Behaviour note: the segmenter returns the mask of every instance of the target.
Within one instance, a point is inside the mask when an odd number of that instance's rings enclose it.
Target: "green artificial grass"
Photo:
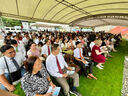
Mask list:
[[[120,44],[118,48],[117,47],[118,52],[113,52],[110,54],[114,57],[112,58],[108,58],[108,59],[105,64],[104,66],[105,66],[103,70],[101,70],[97,68],[94,66],[93,70],[93,74],[99,79],[97,80],[91,80],[86,78],[82,75],[80,78],[80,87],[78,88],[79,92],[83,95],[81,96],[121,96],[122,82],[123,74],[123,70],[124,56],[128,54],[128,45],[126,44],[128,44],[124,39]],[[19,95],[20,96],[25,96],[24,92],[23,91],[20,86],[22,85],[20,84],[19,83],[16,87],[17,89],[14,93]]]
[[[83,96],[121,96],[122,82],[123,76],[123,72],[124,56],[128,54],[128,45],[125,44],[127,44],[125,40],[123,40],[120,44],[118,48],[117,47],[118,52],[113,52],[110,54],[114,57],[112,58],[108,58],[108,59],[105,64],[103,70],[97,69],[99,68],[94,67],[93,71],[94,75],[99,79],[97,80],[90,80],[86,78],[83,76],[80,77],[80,87],[78,89],[82,95]]]

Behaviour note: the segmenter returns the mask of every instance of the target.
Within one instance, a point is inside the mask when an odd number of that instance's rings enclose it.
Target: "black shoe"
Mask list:
[[[70,93],[76,96],[82,96],[79,92],[75,91],[70,91]]]

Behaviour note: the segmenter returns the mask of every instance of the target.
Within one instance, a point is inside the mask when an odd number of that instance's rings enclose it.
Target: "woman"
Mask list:
[[[68,46],[67,39],[64,39],[62,42],[61,46],[62,50],[63,51],[67,50]]]
[[[114,49],[114,45],[110,40],[110,39],[109,37],[106,41],[106,45],[109,49],[110,51],[113,50],[111,51],[116,52],[115,47]]]
[[[93,61],[98,63],[96,67],[100,69],[103,69],[104,66],[101,65],[105,63],[105,59],[106,59],[102,54],[106,52],[100,50],[100,45],[101,47],[102,41],[100,40],[96,40],[94,47],[92,48],[92,52],[91,56],[93,60]]]
[[[24,91],[26,95],[27,96],[50,96],[53,94],[51,93],[47,93],[49,86],[49,85],[53,87],[54,88],[55,86],[52,82],[49,75],[48,74],[43,64],[42,63],[42,62],[39,57],[35,56],[32,56],[28,58],[27,61],[28,65],[27,63],[26,66],[25,66],[27,70],[27,71],[24,75],[21,81],[21,84]]]
[[[32,43],[29,50],[28,49],[27,55],[28,57],[32,56],[36,56],[40,57],[41,55],[40,51],[37,47],[35,43]]]
[[[72,50],[71,46],[68,45],[69,41],[67,44],[67,39],[64,39],[62,45],[61,43],[62,52],[66,53],[67,54],[71,54],[72,55],[73,54],[73,50]]]

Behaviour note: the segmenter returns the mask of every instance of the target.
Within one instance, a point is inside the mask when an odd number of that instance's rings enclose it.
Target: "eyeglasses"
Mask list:
[[[16,52],[15,50],[8,53],[10,55]]]

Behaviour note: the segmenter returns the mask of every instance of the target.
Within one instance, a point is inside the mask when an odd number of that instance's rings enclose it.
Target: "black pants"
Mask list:
[[[76,64],[80,66],[81,68],[81,70],[87,78],[88,74],[92,74],[93,72],[93,64],[91,60],[86,59],[86,61],[87,61],[89,62],[88,66],[85,66],[85,64],[83,62],[79,61],[76,60]],[[89,71],[89,72],[88,73],[88,71]]]

